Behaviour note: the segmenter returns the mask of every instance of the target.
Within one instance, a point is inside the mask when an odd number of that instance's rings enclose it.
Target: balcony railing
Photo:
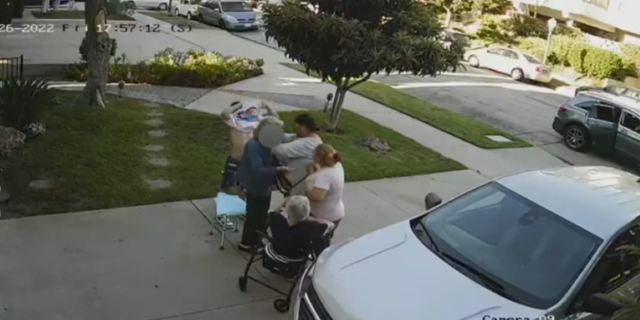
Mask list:
[[[608,10],[610,2],[610,0],[582,0],[583,2],[599,7],[603,9]]]

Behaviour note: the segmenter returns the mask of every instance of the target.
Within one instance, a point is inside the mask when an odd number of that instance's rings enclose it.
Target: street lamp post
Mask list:
[[[552,41],[552,37],[554,29],[557,27],[557,22],[554,18],[550,18],[547,23],[548,27],[548,35],[546,48],[545,53],[543,59],[543,64],[546,63],[550,50]]]

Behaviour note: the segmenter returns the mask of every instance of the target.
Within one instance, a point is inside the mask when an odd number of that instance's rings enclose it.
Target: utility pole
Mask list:
[[[554,18],[550,18],[547,23],[548,27],[548,35],[546,48],[545,53],[543,59],[543,64],[545,64],[549,55],[552,41],[552,37],[554,29],[557,27],[557,22]]]

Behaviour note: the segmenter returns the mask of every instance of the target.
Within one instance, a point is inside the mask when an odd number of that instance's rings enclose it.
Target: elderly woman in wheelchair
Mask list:
[[[274,304],[275,308],[279,311],[284,312],[288,311],[295,282],[299,278],[307,263],[314,261],[316,256],[327,246],[328,242],[325,236],[334,228],[331,222],[317,219],[310,217],[310,202],[305,196],[291,196],[281,205],[280,209],[269,214],[269,224],[270,234],[261,233],[262,242],[264,246],[255,249],[247,264],[244,274],[239,279],[239,286],[242,291],[246,290],[248,279],[256,282],[285,296],[285,299],[277,299]],[[253,263],[261,261],[264,268],[293,282],[287,293],[282,291],[249,275],[249,271]]]

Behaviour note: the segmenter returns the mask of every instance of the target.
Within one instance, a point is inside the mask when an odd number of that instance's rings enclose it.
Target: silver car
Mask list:
[[[241,1],[206,0],[198,5],[198,12],[200,21],[204,23],[209,23],[218,26],[223,29],[228,30],[257,30],[259,27],[258,15],[251,7],[250,3]]]
[[[507,48],[495,47],[497,48],[485,48],[471,51],[465,54],[465,58],[470,66],[478,68],[485,68],[509,75],[514,79],[519,81],[524,80],[529,80],[542,83],[549,83],[552,79],[551,72],[551,68],[543,64],[536,58],[528,54]]]

